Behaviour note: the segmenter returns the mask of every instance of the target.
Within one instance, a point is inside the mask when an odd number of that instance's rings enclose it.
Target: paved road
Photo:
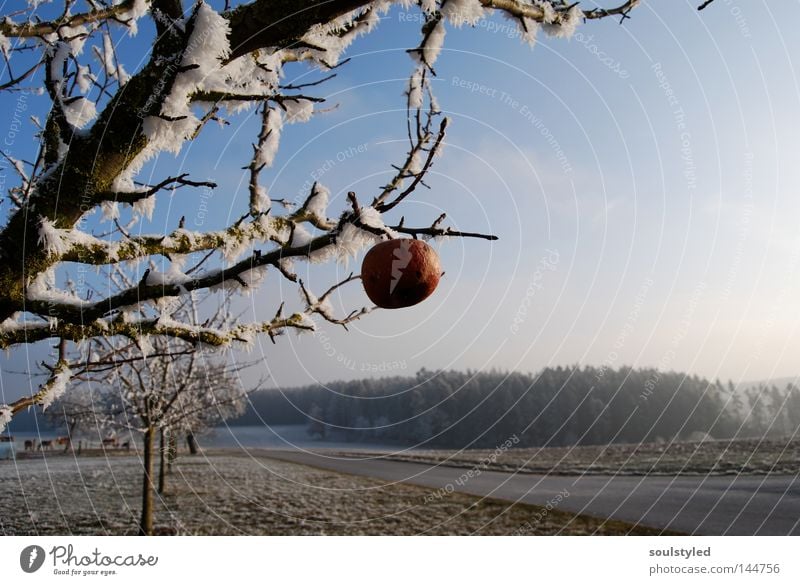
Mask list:
[[[460,486],[455,481],[469,469],[376,459],[338,458],[326,454],[295,451],[262,450],[259,454],[272,458],[328,469],[339,472],[376,478],[391,482],[405,482],[437,489],[451,485],[459,492],[542,505],[564,489],[571,494],[560,503],[560,508],[601,517],[608,517],[686,533],[710,535],[800,535],[800,476],[712,476],[708,477],[638,476],[550,476],[483,471]]]

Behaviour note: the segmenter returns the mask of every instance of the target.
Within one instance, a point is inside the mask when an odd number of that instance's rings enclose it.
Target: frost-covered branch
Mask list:
[[[33,395],[23,397],[7,405],[0,405],[0,433],[15,414],[31,406],[41,405],[44,411],[57,399],[64,394],[72,377],[72,373],[67,362],[66,345],[66,340],[62,339],[59,344],[59,354],[57,364],[50,369],[50,373],[48,378]]]
[[[75,28],[87,24],[99,23],[114,17],[118,22],[122,22],[121,17],[133,13],[137,17],[142,15],[148,8],[149,0],[123,0],[117,4],[100,8],[93,7],[89,12],[74,14],[65,13],[59,19],[48,21],[29,21],[19,24],[6,20],[0,23],[0,33],[6,37],[16,37],[20,38],[35,37],[43,37],[55,33],[60,29],[67,28]]]
[[[192,101],[197,102],[224,102],[228,101],[237,102],[251,102],[271,101],[281,105],[285,111],[290,111],[294,105],[293,103],[301,103],[302,107],[307,107],[303,102],[321,103],[325,102],[325,98],[300,94],[296,95],[286,95],[277,93],[263,94],[256,94],[238,93],[234,91],[200,91],[195,93],[191,97]]]
[[[509,15],[521,18],[527,18],[539,22],[557,22],[557,19],[566,19],[568,14],[571,9],[578,6],[579,2],[571,3],[552,0],[535,1],[531,3],[518,0],[479,0],[484,7],[505,12]],[[609,17],[626,15],[632,10],[639,5],[641,0],[628,0],[612,8],[601,8],[597,7],[583,11],[583,17],[587,19],[600,19]]]
[[[211,189],[215,189],[217,184],[210,181],[196,181],[189,179],[189,173],[184,173],[177,176],[167,178],[154,185],[149,185],[142,189],[133,191],[113,192],[100,193],[97,197],[98,201],[113,203],[125,203],[133,205],[135,203],[153,196],[163,190],[173,191],[183,187],[205,187]]]
[[[53,250],[60,250],[60,260],[96,265],[103,265],[151,257],[157,255],[168,257],[191,254],[199,251],[218,250],[226,260],[233,261],[239,258],[244,250],[252,245],[272,241],[282,243],[281,235],[286,236],[286,220],[259,215],[255,220],[238,222],[224,230],[203,232],[194,232],[181,227],[164,236],[127,236],[122,239],[111,241],[73,230],[60,230],[53,228],[50,232],[55,232],[53,238],[59,242]]]
[[[441,224],[447,216],[443,213],[430,227],[418,228],[413,228],[405,227],[402,223],[396,226],[391,226],[391,229],[399,233],[410,235],[416,238],[422,236],[434,238],[439,237],[450,237],[469,238],[484,239],[490,241],[494,241],[498,240],[498,236],[490,234],[486,234],[475,232],[467,232],[455,230],[446,226],[441,228]]]
[[[91,380],[98,383],[104,382],[106,373],[126,364],[142,361],[142,355],[129,356],[124,353],[136,344],[130,343],[121,349],[114,348],[109,354],[85,360],[79,359],[69,364],[73,380],[87,381]],[[166,358],[173,360],[193,354],[194,349],[185,349],[165,352],[155,351],[147,354],[147,358]],[[90,375],[102,374],[96,377]]]
[[[188,325],[167,317],[128,320],[122,317],[111,320],[100,319],[83,325],[77,325],[60,319],[54,324],[40,324],[24,326],[12,331],[0,333],[0,348],[6,348],[18,343],[31,343],[56,337],[66,340],[78,342],[88,338],[103,336],[110,337],[121,336],[135,341],[147,336],[164,336],[182,340],[189,343],[198,343],[211,346],[227,346],[234,343],[251,344],[258,334],[278,335],[284,329],[313,330],[313,323],[308,320],[308,312],[298,312],[288,316],[280,316],[265,322],[238,325],[228,328],[207,327]],[[38,399],[30,404],[39,403]]]
[[[348,315],[342,318],[337,318],[330,303],[330,298],[333,293],[343,286],[349,283],[361,279],[360,275],[354,275],[352,272],[347,278],[332,286],[321,296],[318,298],[309,291],[301,279],[299,284],[303,298],[307,306],[306,311],[307,314],[318,314],[327,321],[334,324],[341,325],[346,331],[348,324],[359,319],[373,310],[369,308],[365,307],[351,311]]]
[[[315,0],[298,0],[274,3],[266,0],[259,0],[242,6],[226,14],[231,28],[230,40],[231,52],[230,59],[234,59],[266,47],[294,47],[298,45],[298,40],[313,44],[322,36],[336,36],[341,38],[340,31],[362,15],[372,3],[370,0],[333,0],[326,2],[319,2]],[[355,35],[351,35],[340,44],[352,42]],[[335,48],[340,52],[347,46]],[[384,3],[386,9],[390,4]]]
[[[435,116],[440,114],[439,108],[431,90],[426,68],[420,67],[410,76],[406,92],[407,102],[407,121],[410,147],[403,165],[393,167],[398,171],[374,200],[372,206],[382,212],[387,211],[398,204],[421,184],[424,185],[424,176],[431,167],[434,155],[440,152],[449,120],[445,117],[440,124],[438,133],[434,135],[432,127]],[[389,196],[403,186],[405,179],[413,179],[412,184],[391,203],[386,202]],[[429,104],[423,121],[422,110],[427,93]],[[425,164],[421,163],[425,157]]]
[[[314,182],[308,196],[300,208],[288,217],[290,221],[298,223],[303,222],[307,222],[319,229],[324,230],[331,230],[337,223],[327,218],[327,212],[330,196],[329,190],[318,182]]]
[[[424,177],[432,165],[434,158],[441,148],[449,122],[449,118],[442,118],[435,140],[430,130],[426,130],[424,137],[411,151],[409,156],[397,176],[398,179],[408,178],[412,179],[409,185],[391,201],[385,201],[389,196],[399,185],[401,181],[393,181],[376,200],[373,206],[381,213],[389,211],[398,205],[415,190],[422,182]],[[419,157],[424,155],[425,159],[420,169]],[[432,146],[424,153],[426,145],[432,141]]]
[[[348,220],[335,230],[307,241],[295,239],[295,245],[276,248],[267,253],[255,252],[247,258],[224,269],[216,269],[195,277],[183,277],[180,273],[152,276],[148,273],[137,285],[101,300],[93,302],[64,298],[51,292],[29,298],[26,306],[29,311],[77,324],[98,319],[125,308],[164,298],[180,296],[190,292],[219,287],[252,289],[264,278],[266,269],[270,265],[280,269],[280,263],[293,258],[303,258],[318,262],[337,257],[346,257],[359,250],[368,242],[377,242],[390,231],[417,236],[463,237],[496,240],[494,235],[458,231],[436,225],[428,227],[386,226],[376,221],[376,216],[367,212],[373,208],[363,208],[358,218],[347,213]],[[102,331],[88,330],[86,336],[102,334]],[[25,338],[16,336],[16,343]]]

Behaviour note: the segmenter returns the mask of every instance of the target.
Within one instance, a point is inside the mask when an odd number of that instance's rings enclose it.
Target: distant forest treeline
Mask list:
[[[494,447],[516,434],[522,446],[629,443],[679,439],[751,437],[792,435],[800,425],[800,390],[794,387],[757,386],[744,390],[684,374],[647,369],[561,368],[548,368],[535,375],[495,372],[419,371],[416,376],[342,382],[285,390],[263,390],[250,394],[252,403],[245,414],[231,423],[239,425],[280,424],[306,424],[310,434],[340,440],[411,444],[434,448]]]

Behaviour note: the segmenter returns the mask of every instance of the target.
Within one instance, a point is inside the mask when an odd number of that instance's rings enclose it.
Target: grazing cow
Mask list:
[[[59,446],[63,446],[65,451],[67,451],[70,447],[71,443],[71,439],[68,435],[64,437],[59,437],[55,439],[55,444]]]
[[[25,440],[24,443],[24,450],[27,451],[34,451],[36,447],[36,441],[34,440]]]
[[[41,451],[48,450],[52,449],[53,440],[42,440],[39,445],[39,450]]]
[[[102,447],[104,448],[109,447],[117,449],[118,445],[118,440],[115,436],[110,438],[106,438],[102,439]]]

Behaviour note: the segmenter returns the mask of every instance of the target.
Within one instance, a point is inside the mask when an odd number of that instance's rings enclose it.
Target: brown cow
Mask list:
[[[24,450],[27,451],[34,451],[36,447],[36,441],[34,440],[25,440],[24,443]]]
[[[52,449],[53,441],[51,440],[41,440],[39,446],[39,450],[41,451],[48,450]]]
[[[109,437],[111,438],[106,438],[102,439],[102,448],[111,447],[116,449],[118,446],[118,439],[115,437]]]

